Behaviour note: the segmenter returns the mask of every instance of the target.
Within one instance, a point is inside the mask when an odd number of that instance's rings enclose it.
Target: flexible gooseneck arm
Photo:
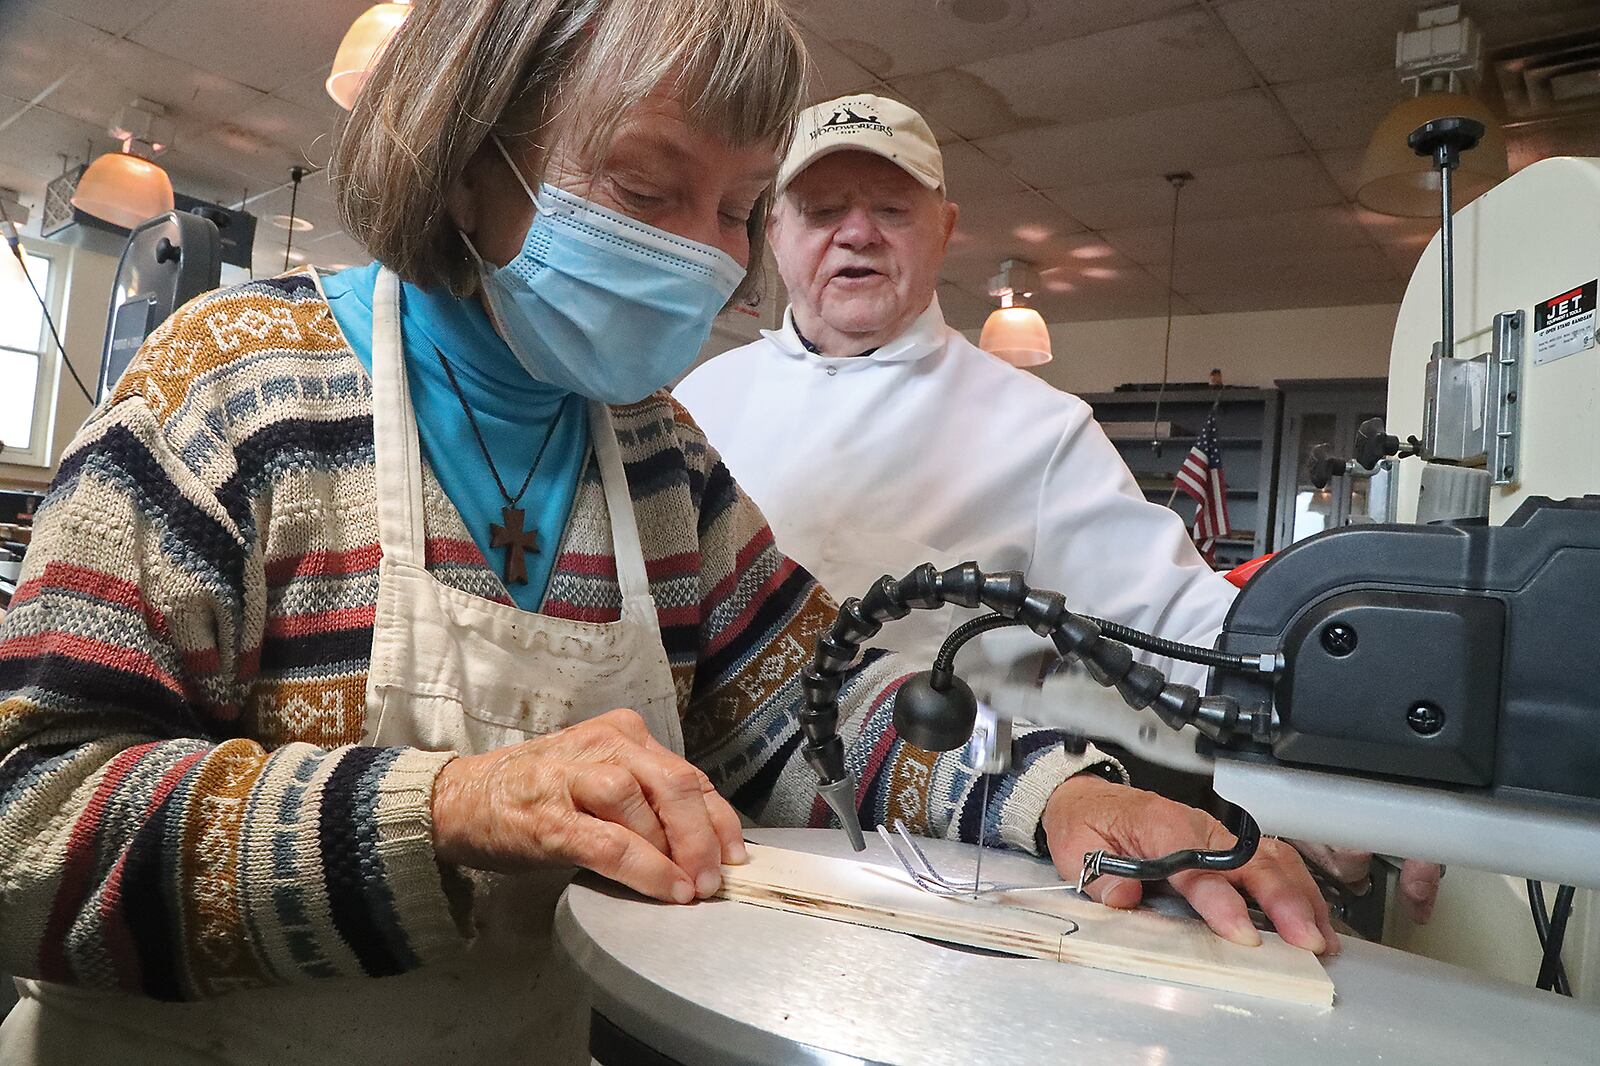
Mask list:
[[[855,850],[864,850],[853,774],[847,769],[843,740],[837,735],[838,697],[845,673],[867,640],[914,609],[934,609],[950,604],[969,608],[988,607],[1000,617],[1052,640],[1064,656],[1079,657],[1098,684],[1116,688],[1131,708],[1149,707],[1175,730],[1191,723],[1217,743],[1270,739],[1274,724],[1268,707],[1243,709],[1227,696],[1202,697],[1194,687],[1167,682],[1161,671],[1136,661],[1130,648],[1106,637],[1097,621],[1069,611],[1061,593],[1029,589],[1018,571],[985,574],[972,561],[944,571],[925,563],[898,580],[886,574],[863,597],[845,600],[830,631],[819,639],[813,661],[801,674],[806,703],[798,716],[803,736],[802,755],[819,776],[819,792],[838,817]],[[911,677],[896,694],[896,729],[908,743],[931,750],[952,750],[970,737],[976,708],[970,689],[952,672],[955,648],[948,642],[931,671]],[[1259,830],[1247,813],[1236,846],[1223,851],[1186,850],[1151,860],[1095,853],[1086,856],[1082,885],[1103,874],[1154,881],[1186,869],[1230,870],[1249,861],[1259,841]],[[1245,657],[1223,663],[1212,653],[1208,663],[1217,668],[1271,672],[1276,657]],[[974,624],[962,629],[965,641],[989,626]],[[1107,626],[1141,640],[1154,640],[1131,629]],[[1190,649],[1168,643],[1161,649],[1179,656]]]

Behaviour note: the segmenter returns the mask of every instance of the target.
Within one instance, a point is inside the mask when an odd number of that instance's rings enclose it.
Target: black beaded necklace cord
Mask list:
[[[506,503],[502,510],[502,524],[490,524],[491,547],[505,547],[507,552],[503,578],[506,583],[528,584],[525,553],[531,551],[538,552],[537,533],[526,529],[525,512],[516,507],[528,489],[566,409],[565,398],[552,420],[525,479],[515,497],[508,491],[495,465],[475,416],[465,397],[451,365],[440,348],[435,344],[435,351],[452,389],[458,400],[499,492]]]
[[[797,324],[790,322],[797,338],[805,349],[811,353],[828,358],[825,353],[802,333]],[[853,358],[864,358],[878,351],[878,346],[867,349],[856,354]]]

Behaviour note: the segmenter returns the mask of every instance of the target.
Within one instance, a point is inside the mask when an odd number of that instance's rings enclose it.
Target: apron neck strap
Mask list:
[[[649,584],[632,496],[627,483],[624,467],[610,409],[605,404],[590,401],[591,433],[604,489],[608,512],[610,516],[619,584],[624,600],[649,596]]]
[[[386,268],[379,271],[374,292],[372,350],[373,410],[377,504],[380,545],[385,558],[420,567],[425,565],[425,538],[421,454],[415,413],[409,390],[400,321],[400,286],[398,276]]]

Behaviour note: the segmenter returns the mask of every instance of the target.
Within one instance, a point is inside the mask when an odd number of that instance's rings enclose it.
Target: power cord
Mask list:
[[[1526,883],[1529,902],[1539,941],[1543,952],[1536,987],[1570,997],[1572,993],[1561,955],[1565,933],[1571,914],[1575,892],[1574,886],[1563,885],[1558,888],[1553,910],[1547,912],[1542,883],[1529,878]]]
[[[62,342],[46,301],[33,280],[21,248],[19,236],[15,225],[0,205],[0,223],[2,223],[5,242],[16,259],[27,282],[40,307],[54,342],[60,354],[61,360],[84,397],[92,407],[95,403],[94,396],[84,383],[72,363]]]

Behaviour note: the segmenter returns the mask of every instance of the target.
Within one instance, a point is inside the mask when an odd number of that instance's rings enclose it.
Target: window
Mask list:
[[[0,461],[37,466],[48,466],[54,414],[59,358],[38,301],[19,271],[0,269],[0,446]],[[64,282],[63,258],[57,250],[45,250],[25,241],[30,276],[50,307],[59,329]],[[0,253],[11,259],[11,251],[0,243]]]

